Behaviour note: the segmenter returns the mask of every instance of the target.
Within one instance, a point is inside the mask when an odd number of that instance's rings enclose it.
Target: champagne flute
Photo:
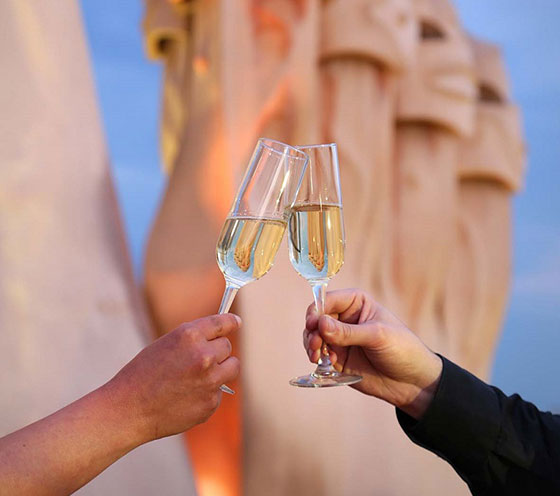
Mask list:
[[[274,140],[261,138],[258,142],[230,211],[224,223],[216,248],[217,261],[226,281],[226,286],[219,310],[220,314],[228,312],[239,289],[243,286],[265,275],[272,266],[287,225],[289,210],[295,201],[308,161],[307,155],[296,148]],[[223,384],[221,390],[231,394],[235,392]]]
[[[290,209],[288,233],[290,260],[297,272],[311,284],[318,314],[324,314],[325,295],[328,282],[343,266],[345,241],[337,150],[336,143],[297,147],[309,156],[309,163],[304,175],[295,203]],[[313,373],[290,380],[291,385],[302,387],[326,387],[353,384],[363,379],[359,376],[336,372],[331,362],[327,345],[323,342],[317,368]]]

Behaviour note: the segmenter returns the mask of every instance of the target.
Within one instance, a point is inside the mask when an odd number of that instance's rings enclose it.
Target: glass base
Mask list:
[[[294,378],[289,381],[291,385],[299,387],[314,388],[341,386],[354,384],[362,380],[361,376],[340,373],[335,371],[336,372],[329,372],[320,374],[314,373],[316,372],[307,375]]]

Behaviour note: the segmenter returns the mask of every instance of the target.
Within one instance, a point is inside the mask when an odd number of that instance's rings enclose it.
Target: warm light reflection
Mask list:
[[[206,476],[200,478],[197,482],[197,492],[202,496],[208,495],[209,496],[232,496],[231,488],[227,487],[222,481],[216,479],[211,476]]]
[[[207,422],[193,428],[185,434],[198,496],[241,496],[241,476],[242,472],[241,443],[242,422],[241,415],[241,399],[244,392],[239,378],[227,384],[237,392],[234,396],[222,395],[222,402],[212,417]],[[232,344],[234,356],[239,356],[239,336],[234,334],[229,337]]]
[[[234,190],[234,167],[231,159],[227,153],[228,148],[224,137],[221,135],[216,137],[213,144],[209,146],[208,152],[204,165],[199,172],[198,183],[198,192],[201,198],[203,204],[216,223],[216,225],[221,225],[230,208]]]
[[[198,76],[202,77],[207,75],[209,70],[209,60],[205,57],[198,55],[193,57],[192,65],[194,73]]]

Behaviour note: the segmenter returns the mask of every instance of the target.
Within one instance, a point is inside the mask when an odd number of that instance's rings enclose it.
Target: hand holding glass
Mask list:
[[[318,314],[324,313],[325,294],[328,282],[343,266],[345,241],[339,175],[337,149],[336,144],[297,147],[309,156],[309,163],[306,170],[294,204],[291,208],[288,227],[290,260],[297,272],[311,284]],[[352,384],[361,381],[361,377],[337,372],[330,361],[328,346],[324,342],[316,370],[311,374],[292,379],[289,384],[302,387],[326,387]]]

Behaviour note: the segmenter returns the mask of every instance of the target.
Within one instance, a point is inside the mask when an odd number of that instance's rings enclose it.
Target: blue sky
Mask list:
[[[560,28],[560,2],[556,0],[456,0],[455,4],[468,31],[477,36],[500,44],[505,52],[515,99],[522,109],[529,155],[529,166],[525,190],[515,199],[514,276],[510,306],[496,359],[492,381],[509,393],[518,392],[543,408],[560,411],[560,394],[557,383],[560,372],[560,217]],[[138,0],[81,0],[107,141],[136,269],[140,268],[142,247],[164,183],[159,160],[158,123],[161,72],[158,65],[147,61],[144,57],[141,32],[142,2]]]

